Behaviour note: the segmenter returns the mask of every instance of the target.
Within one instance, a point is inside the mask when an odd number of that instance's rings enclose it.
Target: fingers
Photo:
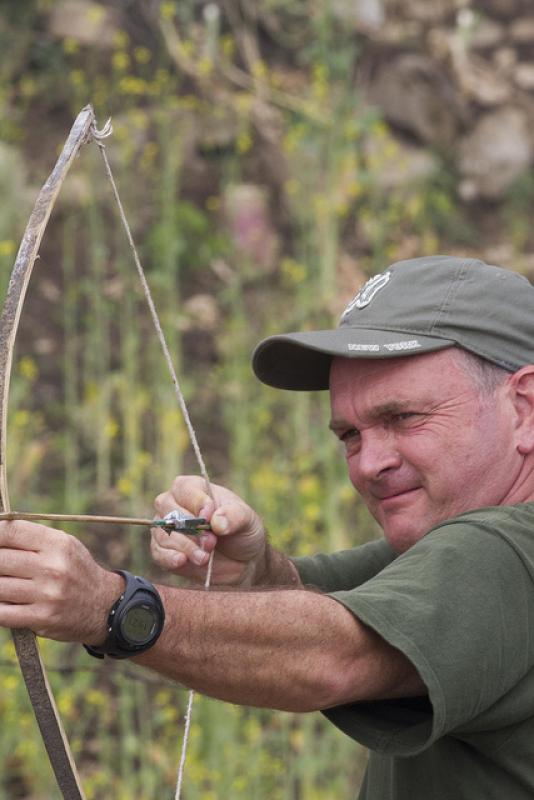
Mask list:
[[[216,537],[210,532],[191,536],[178,532],[167,533],[158,527],[151,530],[151,550],[152,558],[159,567],[167,571],[177,572],[187,577],[199,578],[202,573],[195,574],[195,568],[205,568],[209,560],[209,555],[216,545]],[[209,521],[216,506],[207,492],[205,481],[197,476],[180,476],[174,480],[170,490],[159,495],[154,502],[157,516],[163,517],[172,511],[179,510],[197,517],[203,517]]]
[[[200,536],[187,535],[173,532],[170,536],[159,529],[152,531],[151,550],[153,559],[160,568],[199,583],[204,581],[210,553],[214,550],[212,581],[220,585],[238,585],[250,572],[250,566],[264,557],[266,537],[264,526],[259,516],[240,497],[224,487],[211,484],[212,498],[207,491],[205,481],[197,476],[179,476],[174,481],[170,489],[158,496],[155,503],[157,515],[163,516],[176,509],[204,518],[209,522],[211,530]]]
[[[2,548],[0,551],[0,577],[16,577],[31,578],[39,571],[42,559],[34,551],[30,551]]]
[[[197,476],[178,476],[173,482],[170,490],[158,496],[155,502],[156,512],[162,516],[177,508],[208,520],[212,530],[217,536],[247,532],[254,533],[263,527],[261,521],[255,512],[235,494],[229,490],[215,484],[211,486],[215,499],[215,503],[206,491],[205,481]]]
[[[0,591],[1,603],[12,604],[28,604],[33,602],[34,598],[33,585],[31,580],[12,577],[0,577]]]
[[[191,536],[178,532],[168,533],[155,527],[151,532],[151,550],[152,558],[159,567],[167,571],[176,572],[191,578],[191,567],[205,567],[209,560],[209,553],[215,548],[216,538],[211,532]],[[181,476],[175,479],[170,490],[159,495],[155,501],[156,514],[160,517],[164,517],[172,511],[179,510],[197,517],[203,517],[209,520],[214,511],[214,503],[206,491],[205,481],[197,476]]]
[[[1,626],[5,628],[19,628],[28,629],[36,632],[41,620],[37,620],[32,606],[20,604],[0,602],[0,614]]]
[[[36,552],[46,549],[49,544],[55,537],[56,531],[38,523],[15,521],[2,521],[0,524],[0,548],[11,548],[19,550],[32,550]]]
[[[175,532],[168,534],[159,528],[153,528],[151,532],[151,551],[153,559],[161,568],[172,571],[180,569],[190,562],[198,566],[205,566],[209,559],[209,554],[216,544],[216,537],[208,533],[198,536],[187,536],[181,533]]]
[[[197,476],[179,476],[174,480],[170,490],[158,496],[155,502],[156,511],[163,516],[178,507],[196,516],[210,517],[214,509],[214,504],[206,490],[205,480]]]
[[[246,533],[254,532],[256,528],[262,527],[261,521],[254,511],[247,505],[236,497],[235,500],[224,502],[217,506],[210,520],[210,527],[217,536],[223,536],[231,534]]]

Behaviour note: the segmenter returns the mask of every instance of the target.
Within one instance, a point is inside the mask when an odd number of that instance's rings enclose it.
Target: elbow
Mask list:
[[[291,692],[277,708],[280,710],[298,713],[306,713],[319,711],[349,702],[354,702],[354,697],[357,692],[354,681],[354,672],[350,667],[344,668],[338,663],[329,665],[323,664],[321,670],[307,670],[305,674],[293,684],[296,691]]]

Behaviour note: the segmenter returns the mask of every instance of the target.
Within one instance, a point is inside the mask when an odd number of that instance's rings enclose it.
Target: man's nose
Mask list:
[[[351,465],[351,470],[355,469],[361,479],[368,481],[378,479],[388,470],[398,468],[401,463],[401,457],[397,446],[396,439],[393,433],[383,428],[373,427],[362,432],[359,452]]]

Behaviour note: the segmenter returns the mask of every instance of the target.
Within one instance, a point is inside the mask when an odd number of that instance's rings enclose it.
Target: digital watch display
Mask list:
[[[159,622],[158,617],[154,609],[145,603],[128,609],[121,619],[120,626],[120,631],[123,638],[128,642],[137,646],[142,645],[151,640]]]

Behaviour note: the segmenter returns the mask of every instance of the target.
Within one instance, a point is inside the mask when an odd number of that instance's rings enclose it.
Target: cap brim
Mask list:
[[[424,336],[417,333],[366,329],[345,326],[334,330],[327,330],[304,333],[293,333],[271,336],[259,343],[254,352],[252,362],[254,372],[261,381],[272,387],[294,390],[328,390],[331,362],[334,357],[365,359],[375,359],[414,355],[443,349],[456,345],[454,340]]]

